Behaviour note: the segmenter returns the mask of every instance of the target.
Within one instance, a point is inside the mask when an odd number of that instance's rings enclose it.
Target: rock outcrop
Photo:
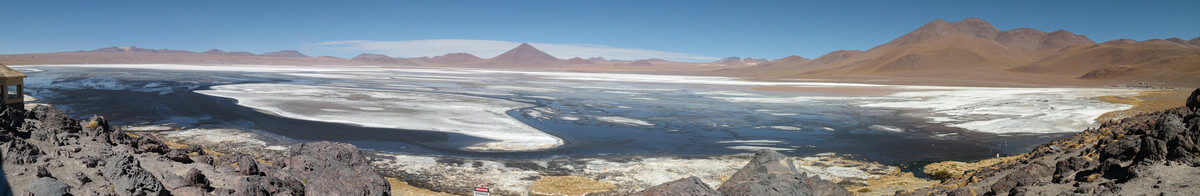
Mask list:
[[[631,194],[631,195],[654,196],[685,195],[696,196],[718,196],[722,194],[713,190],[699,178],[694,176],[685,178],[665,183]]]
[[[111,127],[103,117],[95,116],[81,122],[69,117],[59,109],[49,106],[38,106],[28,111],[22,108],[0,107],[0,155],[3,159],[4,178],[15,195],[306,195],[387,195],[388,183],[370,167],[357,147],[347,144],[326,142],[293,145],[284,158],[267,159],[239,153],[209,155],[195,146],[173,149],[153,134],[132,134]]]
[[[1200,110],[1194,106],[1199,88],[1187,100],[1188,107],[1180,107],[1158,112],[1142,114],[1121,120],[1104,123],[1098,128],[1086,130],[1071,137],[1058,139],[1036,147],[1027,157],[1001,163],[974,171],[966,171],[962,177],[947,179],[939,186],[907,192],[898,192],[897,195],[1143,195],[1173,194],[1178,195],[1200,195],[1200,182],[1197,177],[1200,172]]]
[[[848,191],[832,182],[821,179],[817,177],[798,172],[793,162],[784,155],[773,151],[759,151],[746,166],[736,172],[717,190],[724,195],[851,195]]]
[[[1194,111],[1196,110],[1200,110],[1200,89],[1197,89],[1187,98],[1185,106]]]
[[[104,168],[101,171],[105,179],[112,183],[114,191],[120,193],[128,193],[131,195],[166,195],[163,184],[148,171],[142,167],[137,159],[126,153],[119,153],[106,159]]]
[[[289,148],[290,155],[283,170],[292,173],[295,177],[308,180],[304,185],[306,193],[321,195],[388,195],[389,188],[387,181],[376,173],[375,169],[371,166],[355,146],[343,143],[325,142],[295,144]]]
[[[639,192],[633,195],[728,195],[798,195],[802,196],[813,195],[825,196],[834,195],[843,195],[848,196],[852,194],[844,188],[832,182],[825,180],[798,171],[791,159],[784,155],[774,151],[763,150],[755,153],[749,163],[737,171],[715,191],[711,190],[707,185],[695,177],[685,178],[655,186]]]

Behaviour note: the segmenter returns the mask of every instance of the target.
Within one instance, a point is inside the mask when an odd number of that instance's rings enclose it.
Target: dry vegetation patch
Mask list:
[[[595,193],[600,193],[607,192],[616,187],[616,186],[610,183],[578,176],[544,176],[534,182],[530,189],[531,194],[536,195],[585,195]]]
[[[981,160],[981,161],[969,163],[956,161],[946,161],[929,164],[924,167],[923,172],[935,179],[942,179],[959,178],[963,176],[965,172],[978,169],[1013,160],[1028,157],[1027,153],[1018,155],[1003,157]]]
[[[406,196],[412,195],[421,196],[450,196],[454,194],[452,194],[437,192],[412,186],[405,182],[391,177],[387,177],[386,179],[389,183],[391,195]]]
[[[1097,121],[1104,122],[1112,120],[1118,120],[1124,118],[1133,116],[1142,113],[1160,111],[1172,108],[1183,106],[1184,100],[1190,95],[1190,91],[1176,89],[1174,90],[1153,90],[1139,91],[1137,96],[1105,96],[1097,97],[1098,100],[1106,102],[1133,105],[1130,109],[1118,111],[1114,111],[1106,113],[1097,118]]]

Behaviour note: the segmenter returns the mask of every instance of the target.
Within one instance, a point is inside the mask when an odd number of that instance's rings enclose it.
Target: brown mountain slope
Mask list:
[[[834,77],[852,75],[894,75],[962,72],[966,71],[977,72],[1000,72],[1029,63],[1069,46],[1095,43],[1086,37],[1060,30],[1049,34],[1035,29],[1021,28],[1005,31],[999,30],[986,21],[976,18],[968,18],[961,21],[951,22],[939,19],[930,22],[903,36],[864,52],[846,52],[835,58],[820,58],[810,61],[778,61],[736,71],[735,73],[747,73],[751,76],[774,78],[813,77]]]
[[[1131,40],[1123,39],[1087,46],[1078,46],[1065,49],[1055,54],[1024,66],[1013,69],[1013,71],[1032,73],[1060,75],[1092,80],[1109,80],[1129,82],[1143,82],[1158,83],[1162,82],[1200,84],[1200,46],[1191,45],[1180,40],[1176,41],[1157,39],[1138,42]]]
[[[1008,31],[999,31],[989,23],[977,18],[969,18],[953,23],[942,20],[935,20],[897,39],[867,51],[860,55],[819,68],[808,70],[804,74],[846,75],[863,74],[881,74],[903,72],[983,71],[995,71],[1019,66],[1046,55],[1046,51],[1056,51],[1068,46],[1094,43],[1088,38],[1061,30],[1049,34],[1033,29],[1016,29]]]
[[[1065,49],[1089,46],[1096,44],[1088,37],[1061,30],[1048,33],[1036,29],[1020,28],[1004,31],[999,30],[986,21],[976,18],[969,18],[956,22],[950,22],[938,19],[930,22],[912,31],[889,42],[860,53],[848,53],[837,58],[820,58],[806,61],[782,60],[765,63],[753,67],[720,71],[728,71],[734,75],[781,79],[798,78],[856,79],[871,78],[889,78],[886,80],[906,80],[903,78],[940,79],[959,81],[982,80],[996,80],[1002,82],[1022,82],[1030,78],[1046,79],[1059,77],[1025,72],[1017,72],[1012,70],[1055,54]],[[1080,75],[1076,75],[1065,79],[1072,80]],[[1070,81],[1053,81],[1052,83]]]

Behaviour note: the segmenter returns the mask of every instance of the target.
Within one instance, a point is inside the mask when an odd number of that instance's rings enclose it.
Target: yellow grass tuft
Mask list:
[[[982,160],[977,162],[969,163],[954,161],[945,161],[926,165],[923,171],[935,179],[945,179],[958,178],[963,177],[964,172],[986,167],[990,167],[996,164],[1027,157],[1029,155],[1023,154],[1018,155],[1003,157]]]
[[[86,126],[87,129],[94,129],[98,127],[99,126],[98,121],[89,121]]]

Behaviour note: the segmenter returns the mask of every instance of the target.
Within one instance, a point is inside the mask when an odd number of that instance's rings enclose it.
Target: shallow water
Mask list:
[[[762,148],[781,150],[786,154],[801,155],[830,152],[856,155],[870,161],[897,163],[925,160],[971,160],[1022,152],[1035,145],[1071,133],[1007,133],[1003,135],[967,130],[922,118],[932,112],[920,109],[861,107],[862,101],[857,98],[815,93],[758,91],[748,87],[781,84],[733,81],[722,78],[671,76],[656,79],[649,75],[490,71],[484,70],[363,69],[299,70],[275,69],[259,70],[219,69],[154,69],[106,67],[16,66],[27,74],[26,91],[43,102],[59,106],[75,117],[86,117],[92,114],[104,115],[116,125],[156,124],[171,123],[184,127],[218,127],[260,130],[299,141],[326,140],[347,142],[371,149],[397,153],[503,159],[528,159],[565,156],[576,157],[647,156],[671,155],[700,156],[739,153]],[[343,92],[320,91],[316,93],[337,93],[386,92],[396,94],[428,93],[475,97],[523,104],[530,106],[506,111],[508,117],[563,141],[562,145],[551,149],[521,152],[482,152],[463,149],[501,137],[471,132],[470,126],[432,130],[408,130],[375,126],[353,122],[323,122],[284,117],[278,112],[301,111],[296,115],[329,116],[357,109],[366,112],[408,111],[402,106],[365,102],[318,104],[322,95],[287,94],[315,101],[272,102],[271,96],[259,97],[278,111],[238,104],[238,99],[249,99],[248,95],[231,95],[234,99],[196,93],[231,88],[248,88],[232,84],[252,84],[253,88],[301,86],[344,88]],[[411,113],[396,112],[371,116],[385,120],[397,118],[396,127],[405,127],[406,116],[386,117]],[[815,99],[784,101],[794,97],[807,97]],[[498,119],[479,119],[484,125]],[[786,85],[839,85],[791,83]],[[777,101],[743,101],[749,99],[768,99]]]

